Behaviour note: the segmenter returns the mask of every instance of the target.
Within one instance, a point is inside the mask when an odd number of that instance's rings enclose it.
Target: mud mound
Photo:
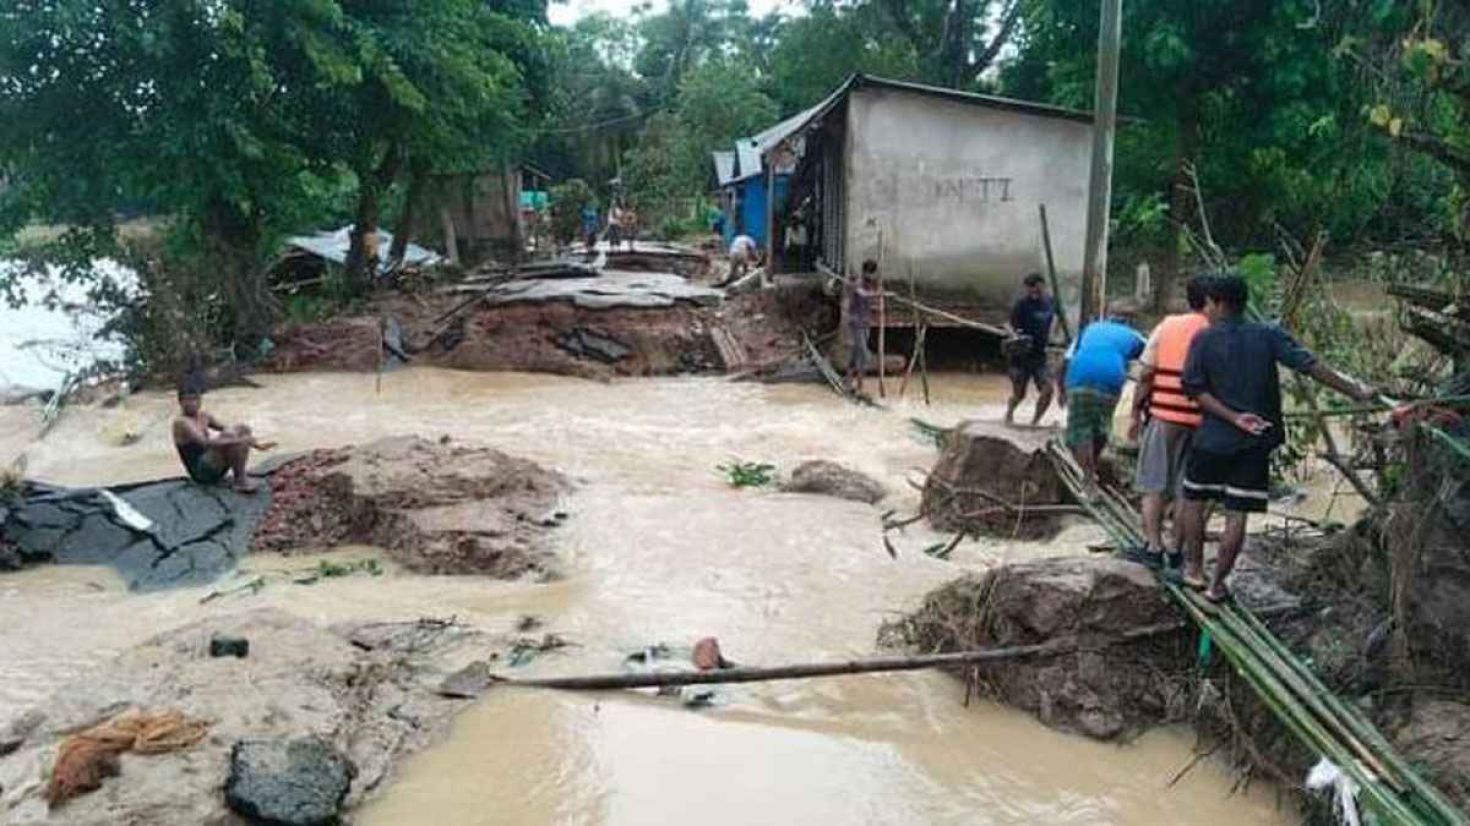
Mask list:
[[[505,304],[480,308],[457,320],[424,347],[423,354],[431,363],[453,368],[479,371],[518,370],[589,377],[662,375],[721,371],[725,366],[708,332],[714,310],[685,304],[653,309],[628,308],[586,309],[567,302]],[[617,343],[616,358],[582,353],[566,345],[569,334],[584,338],[588,335]]]
[[[311,324],[296,325],[280,329],[272,336],[275,347],[267,363],[268,369],[279,372],[288,372],[318,370],[325,371],[370,371],[378,368],[380,345],[380,320],[375,317],[356,317]]]
[[[357,447],[315,451],[280,467],[271,475],[272,504],[255,536],[253,549],[286,552],[343,544],[368,544],[382,547],[409,570],[422,573],[476,573],[509,578],[529,573],[547,575],[552,565],[546,537],[562,517],[557,508],[558,496],[569,487],[564,477],[537,464],[487,448],[437,443],[414,437],[396,437]]]
[[[240,741],[317,736],[349,759],[357,771],[346,802],[349,807],[377,788],[400,760],[438,736],[461,705],[437,696],[431,686],[483,647],[487,641],[465,628],[441,623],[435,637],[412,652],[390,647],[371,650],[351,642],[353,628],[325,629],[281,611],[259,610],[195,623],[153,638],[57,693],[55,697],[10,725],[21,739],[14,752],[0,760],[0,819],[7,823],[64,823],[70,826],[195,826],[206,823],[234,823],[221,790],[230,770],[230,752]],[[166,754],[121,756],[118,776],[103,779],[101,787],[48,812],[41,792],[58,747],[69,733],[112,718],[130,708],[181,712],[189,718],[210,721],[208,733],[198,744]],[[209,640],[219,633],[250,639],[249,657],[210,658]]]
[[[979,688],[999,701],[1034,713],[1047,725],[1101,739],[1125,738],[1159,723],[1183,720],[1188,715],[1189,637],[1185,630],[1117,645],[1087,649],[1086,638],[1105,639],[1140,628],[1183,622],[1182,618],[1144,567],[1109,558],[1057,558],[1005,566],[978,577],[964,577],[929,594],[919,609],[883,633],[925,653],[1044,643],[1060,639],[1078,639],[1082,650],[1057,656],[981,665],[974,672]],[[969,678],[968,668],[956,673]]]
[[[1054,512],[1027,510],[1031,508],[1061,505],[1068,501],[1065,488],[1045,450],[1051,431],[1006,428],[996,423],[970,422],[945,435],[943,451],[923,490],[922,507],[936,528],[948,531],[963,531],[984,535],[1037,539],[1053,537],[1061,527],[1061,517]]]

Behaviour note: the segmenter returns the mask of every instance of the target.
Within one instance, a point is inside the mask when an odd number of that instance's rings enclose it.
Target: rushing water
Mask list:
[[[344,577],[303,589],[273,584],[257,595],[198,604],[206,588],[128,595],[108,570],[44,568],[0,579],[1,718],[43,697],[61,681],[154,633],[202,616],[273,604],[319,620],[451,615],[491,630],[507,630],[524,613],[542,616],[549,630],[577,643],[526,667],[541,674],[616,671],[628,652],[658,642],[687,646],[702,636],[717,636],[727,657],[751,665],[871,655],[877,627],[947,579],[1009,560],[1079,552],[1099,534],[1080,523],[1050,543],[969,542],[946,563],[920,553],[935,537],[917,525],[895,540],[897,560],[882,546],[878,508],[827,498],[729,489],[715,467],[734,458],[773,462],[785,470],[810,457],[837,460],[882,480],[894,493],[883,507],[912,513],[918,497],[909,485],[934,461],[934,449],[909,431],[908,414],[949,425],[965,417],[996,417],[1006,389],[1003,377],[949,377],[937,382],[934,407],[901,402],[890,413],[845,406],[820,387],[738,384],[716,379],[666,379],[600,384],[559,378],[414,369],[386,375],[377,394],[372,375],[265,376],[262,390],[230,389],[210,394],[206,406],[228,421],[245,419],[288,451],[409,433],[487,443],[561,469],[578,481],[558,548],[567,577],[548,584],[503,583],[474,577]],[[713,708],[691,711],[672,698],[630,692],[580,695],[498,689],[460,717],[446,743],[409,761],[397,782],[357,817],[362,824],[590,824],[727,823],[982,824],[997,823],[1260,824],[1286,821],[1266,792],[1232,796],[1225,770],[1207,761],[1170,789],[1168,779],[1190,760],[1191,735],[1162,730],[1121,748],[1054,733],[1024,715],[980,702],[964,708],[962,685],[941,673],[910,673],[742,685],[723,690]],[[32,443],[34,410],[0,408],[0,462],[23,450],[36,477],[74,484],[135,480],[176,473],[167,427],[173,403],[167,394],[144,394],[113,409],[71,409],[44,442]],[[267,573],[311,562],[260,557],[246,564]]]

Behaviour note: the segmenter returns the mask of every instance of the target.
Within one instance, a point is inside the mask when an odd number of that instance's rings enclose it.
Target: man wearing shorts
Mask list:
[[[1195,336],[1210,323],[1204,312],[1208,276],[1198,275],[1185,285],[1189,312],[1165,317],[1152,331],[1141,359],[1142,371],[1134,396],[1129,438],[1138,439],[1139,451],[1134,488],[1142,495],[1142,521],[1147,544],[1138,560],[1151,567],[1182,568],[1184,555],[1181,549],[1179,486],[1190,441],[1203,416],[1196,402],[1183,392],[1182,375],[1189,348]],[[1171,500],[1174,505],[1174,550],[1164,553],[1163,528],[1165,505]]]
[[[1038,273],[1032,273],[1024,279],[1025,294],[1014,303],[1010,319],[1010,330],[1018,336],[1012,351],[1008,353],[1009,374],[1013,387],[1004,420],[1007,426],[1013,423],[1015,410],[1025,398],[1028,385],[1034,383],[1039,395],[1032,418],[1033,427],[1038,424],[1052,402],[1051,376],[1048,369],[1046,348],[1050,338],[1055,312],[1052,299],[1046,295],[1043,277]]]
[[[863,392],[863,383],[868,364],[868,352],[867,345],[874,303],[882,299],[880,284],[878,278],[878,266],[876,260],[868,259],[862,263],[860,278],[849,279],[846,285],[847,321],[850,345],[846,376],[847,387],[860,396]]]
[[[1081,333],[1068,352],[1058,384],[1058,399],[1068,409],[1065,442],[1085,472],[1088,482],[1095,482],[1100,454],[1108,443],[1114,411],[1127,378],[1127,364],[1139,357],[1145,346],[1145,339],[1135,330],[1123,322],[1109,319],[1092,322]]]
[[[1271,452],[1285,441],[1277,364],[1285,365],[1362,402],[1373,398],[1374,390],[1322,364],[1278,325],[1245,321],[1243,314],[1250,298],[1246,282],[1236,274],[1212,279],[1207,288],[1206,312],[1212,324],[1196,335],[1190,347],[1182,379],[1183,391],[1198,402],[1204,415],[1188,454],[1181,488],[1185,499],[1185,546],[1195,558],[1186,559],[1185,579],[1200,578],[1203,572],[1202,543],[1205,501],[1221,502],[1227,515],[1213,575],[1204,596],[1214,603],[1229,599],[1226,581],[1243,546],[1248,514],[1267,510]]]

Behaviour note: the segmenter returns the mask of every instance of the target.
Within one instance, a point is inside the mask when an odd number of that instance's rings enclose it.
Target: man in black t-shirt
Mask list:
[[[1191,443],[1182,482],[1185,505],[1182,521],[1188,550],[1183,573],[1185,584],[1205,589],[1205,598],[1217,603],[1230,597],[1226,583],[1243,545],[1248,513],[1265,511],[1268,503],[1271,453],[1285,441],[1278,363],[1303,374],[1358,401],[1373,399],[1375,390],[1324,365],[1278,325],[1250,322],[1243,317],[1250,297],[1246,282],[1235,274],[1212,279],[1206,290],[1206,312],[1212,323],[1192,339],[1182,377],[1183,391],[1198,402],[1204,418]],[[1202,544],[1205,501],[1217,501],[1223,504],[1226,518],[1213,576],[1207,586],[1203,579]]]
[[[1038,273],[1032,273],[1024,279],[1025,294],[1013,305],[1009,326],[1015,337],[1005,344],[1013,390],[1004,419],[1007,425],[1013,424],[1015,410],[1025,398],[1028,384],[1033,382],[1039,392],[1031,424],[1036,426],[1051,404],[1053,392],[1046,351],[1055,315],[1053,300],[1046,294],[1044,278]]]

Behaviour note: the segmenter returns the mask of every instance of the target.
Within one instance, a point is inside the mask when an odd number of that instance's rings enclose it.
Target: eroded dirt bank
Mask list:
[[[342,624],[456,617],[457,625],[496,641],[559,635],[573,645],[537,655],[519,670],[537,674],[618,671],[630,653],[662,641],[676,648],[716,635],[727,656],[745,665],[870,655],[878,626],[958,574],[1084,547],[1098,537],[1090,526],[1066,524],[1052,545],[991,539],[961,543],[946,562],[921,552],[941,537],[918,525],[891,536],[898,558],[883,549],[880,517],[886,508],[912,513],[920,503],[908,480],[936,460],[933,446],[913,434],[904,413],[948,424],[970,416],[998,416],[1004,377],[936,383],[938,403],[929,411],[899,403],[897,416],[843,405],[821,387],[734,384],[709,378],[602,384],[568,379],[410,369],[384,375],[380,394],[371,375],[314,374],[262,378],[262,390],[230,389],[209,395],[208,406],[227,420],[246,419],[289,451],[367,443],[406,432],[492,446],[564,473],[574,484],[553,549],[567,576],[547,584],[411,574],[374,550],[348,553],[380,560],[385,572],[310,579],[322,560],[315,557],[248,556],[241,579],[264,577],[265,587],[207,600],[211,586],[131,595],[110,571],[83,567],[46,567],[0,578],[0,657],[16,677],[0,685],[0,719],[57,702],[75,682],[109,670],[109,660],[177,627],[266,608],[283,609],[329,636]],[[1288,821],[1262,787],[1231,798],[1227,772],[1207,761],[1166,792],[1167,780],[1191,758],[1188,734],[1159,731],[1121,748],[1053,732],[1024,715],[983,702],[964,708],[962,685],[939,673],[748,685],[717,695],[713,708],[695,712],[674,699],[629,693],[588,696],[496,690],[453,720],[445,740],[403,763],[353,815],[354,822],[473,824],[576,822],[603,824],[788,822],[818,818],[841,823],[1150,823],[1261,824]],[[146,478],[174,473],[167,433],[170,395],[145,393],[114,409],[72,409],[44,443],[27,445],[25,410],[0,409],[0,459],[26,448],[36,475],[66,483]],[[880,507],[825,496],[730,488],[715,467],[736,458],[774,462],[784,473],[813,458],[834,461],[875,478],[891,493]],[[162,772],[177,754],[123,759],[122,774],[103,787],[123,789],[145,759]],[[220,776],[202,772],[188,780],[199,795],[220,795]],[[124,418],[142,437],[120,448],[106,437]],[[527,614],[541,619],[535,631],[519,631]]]

